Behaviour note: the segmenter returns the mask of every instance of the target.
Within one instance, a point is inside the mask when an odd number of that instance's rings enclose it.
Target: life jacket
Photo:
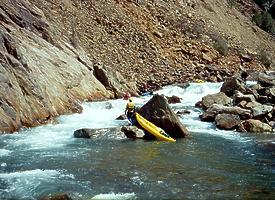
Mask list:
[[[135,104],[132,102],[128,102],[126,108],[128,112],[134,112],[135,108]]]

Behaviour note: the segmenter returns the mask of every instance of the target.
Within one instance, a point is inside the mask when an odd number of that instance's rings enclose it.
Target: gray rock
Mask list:
[[[259,76],[258,83],[259,81],[260,85],[264,87],[275,86],[275,75],[271,74],[268,75],[263,73],[260,73]]]
[[[125,137],[122,131],[121,133],[121,128],[119,127],[116,127],[112,128],[105,128],[93,129],[85,128],[74,131],[74,137],[77,138],[83,138],[94,139],[98,138],[103,139],[110,139],[125,138]]]
[[[208,95],[202,98],[202,104],[204,109],[208,109],[210,107],[214,104],[217,104],[227,106],[231,105],[231,103],[232,99],[226,96],[225,93],[221,92],[218,93],[214,94],[212,94]]]
[[[234,95],[234,103],[237,104],[241,102],[242,101],[251,102],[256,100],[254,96],[255,95],[247,94],[245,95],[241,93],[238,93]]]
[[[218,128],[226,130],[232,130],[236,128],[237,128],[238,124],[242,123],[241,122],[241,120],[239,116],[238,115],[228,114],[220,114],[216,115],[215,119],[215,123]]]
[[[261,120],[250,119],[245,121],[240,125],[248,132],[259,133],[268,133],[272,132],[272,127],[269,125],[260,121]]]
[[[237,115],[242,119],[249,119],[252,117],[252,113],[250,110],[244,109],[241,108],[236,106],[232,107],[222,106],[224,105],[213,104],[210,108],[206,110],[206,112],[201,115],[200,116],[201,120],[204,121],[213,122],[215,118],[216,115],[221,114],[230,114]]]
[[[145,134],[143,130],[138,128],[135,126],[123,126],[121,129],[121,131],[125,134],[127,138],[136,139],[141,139],[143,138]]]
[[[252,110],[253,117],[258,117],[266,115],[272,111],[273,110],[273,106],[263,105],[257,102],[250,102],[245,105],[245,108],[248,108]]]

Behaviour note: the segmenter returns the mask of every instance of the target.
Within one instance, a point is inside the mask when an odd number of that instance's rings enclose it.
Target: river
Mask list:
[[[65,192],[75,199],[209,199],[248,199],[252,198],[261,199],[275,199],[275,165],[274,150],[265,149],[260,145],[261,141],[274,136],[268,135],[245,134],[232,131],[223,131],[216,129],[212,123],[201,122],[198,117],[201,111],[193,105],[205,95],[218,92],[221,84],[213,83],[206,83],[202,84],[192,83],[186,89],[175,86],[169,86],[157,92],[169,96],[175,95],[182,98],[182,103],[170,105],[175,111],[185,109],[192,113],[181,116],[180,120],[186,125],[191,134],[187,139],[178,139],[176,143],[137,140],[135,141],[126,139],[121,135],[101,135],[93,140],[73,138],[73,131],[82,128],[98,128],[117,127],[127,123],[126,121],[117,121],[113,119],[123,113],[126,102],[122,99],[99,102],[83,102],[83,113],[61,116],[57,118],[55,123],[27,129],[21,130],[19,134],[6,134],[0,135],[0,200],[33,200],[49,194]],[[150,97],[134,98],[135,103],[140,106],[147,102]]]

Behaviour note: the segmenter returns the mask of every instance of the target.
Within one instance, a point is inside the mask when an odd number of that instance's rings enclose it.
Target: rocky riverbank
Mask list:
[[[235,130],[242,132],[250,132],[261,133],[274,132],[275,126],[275,74],[269,74],[259,73],[257,76],[257,84],[247,85],[241,77],[233,77],[226,80],[222,86],[219,93],[208,95],[202,98],[202,101],[197,103],[198,106],[202,107],[205,111],[200,117],[202,121],[214,122],[219,129],[230,130]]]

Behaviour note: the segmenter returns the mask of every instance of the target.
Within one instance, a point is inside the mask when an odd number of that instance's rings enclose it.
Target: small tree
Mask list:
[[[265,30],[270,33],[274,33],[275,32],[274,21],[270,13],[266,12],[264,12],[262,16],[262,23],[261,27],[264,31]]]
[[[266,11],[267,12],[261,13],[257,13],[253,16],[253,20],[256,24],[258,26],[264,30],[272,34],[274,34],[275,32],[275,24],[273,19],[271,15],[271,14]]]
[[[237,2],[237,0],[227,0],[228,3],[230,7],[231,8],[235,6],[236,6]]]
[[[269,53],[264,49],[260,49],[258,55],[259,60],[267,67],[270,67],[272,63],[272,58],[270,54],[271,53]]]

